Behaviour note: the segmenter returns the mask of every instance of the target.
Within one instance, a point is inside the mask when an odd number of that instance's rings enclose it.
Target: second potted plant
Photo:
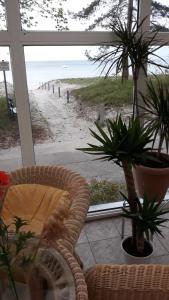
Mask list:
[[[142,127],[139,122],[138,118],[129,118],[128,124],[122,120],[121,116],[118,116],[115,121],[108,119],[106,128],[104,131],[97,123],[96,126],[98,133],[90,129],[92,135],[97,142],[96,144],[88,144],[88,147],[77,149],[97,156],[102,160],[112,161],[123,168],[126,182],[128,196],[125,197],[129,205],[129,212],[124,210],[124,215],[128,218],[130,217],[132,221],[132,235],[129,241],[129,246],[127,245],[128,252],[132,255],[142,257],[149,255],[151,253],[152,249],[151,245],[147,247],[147,243],[145,238],[149,239],[150,234],[160,233],[159,226],[167,220],[159,217],[168,211],[160,210],[159,202],[158,204],[153,201],[149,202],[150,199],[144,198],[143,203],[138,199],[136,192],[132,170],[132,166],[139,163],[143,157],[151,149],[146,145],[152,141],[152,129],[148,127]]]
[[[135,165],[133,169],[137,190],[141,198],[146,194],[150,198],[156,198],[156,200],[160,202],[163,200],[167,190],[169,186],[169,157],[168,153],[169,147],[169,90],[167,82],[164,76],[163,80],[156,76],[154,80],[147,81],[147,94],[141,94],[143,101],[144,106],[141,106],[142,112],[145,119],[145,126],[149,127],[152,131],[153,135],[153,142],[151,151],[147,155],[142,158],[142,162]]]

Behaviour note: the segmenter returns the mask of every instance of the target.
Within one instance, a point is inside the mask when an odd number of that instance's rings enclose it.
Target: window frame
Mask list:
[[[7,31],[0,31],[0,46],[8,46],[10,50],[11,61],[14,87],[17,101],[17,112],[21,143],[21,153],[23,166],[28,165],[36,165],[34,147],[32,137],[31,120],[28,91],[26,73],[24,50],[24,46],[94,46],[106,44],[106,45],[115,43],[116,37],[111,31],[100,31],[95,32],[79,31],[67,31],[63,32],[51,31],[23,31],[21,27],[19,4],[19,0],[5,0],[7,25]],[[143,25],[144,26],[143,30],[147,32],[147,34],[151,34],[149,30],[150,26],[150,18],[151,0],[140,0],[139,17],[140,21],[147,17]],[[157,43],[164,42],[169,43],[169,33],[164,32],[157,35]],[[139,90],[143,92],[145,88],[145,76],[143,72],[141,72],[139,78],[138,86]],[[21,82],[21,77],[22,79],[22,85]]]

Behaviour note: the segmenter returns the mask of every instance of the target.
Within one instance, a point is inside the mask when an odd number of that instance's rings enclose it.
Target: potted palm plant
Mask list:
[[[169,186],[169,157],[168,153],[169,147],[169,90],[167,82],[164,77],[162,81],[159,77],[157,77],[156,75],[154,80],[152,79],[147,82],[147,94],[141,94],[144,104],[141,108],[144,115],[145,121],[145,125],[152,129],[153,137],[152,151],[142,158],[142,162],[138,165],[136,164],[133,170],[136,184],[139,196],[143,197],[145,193],[149,198],[155,197],[160,203],[163,199]],[[166,152],[164,154],[162,150]]]
[[[116,68],[116,73],[119,74],[122,70],[124,65],[132,69],[133,87],[133,117],[137,116],[140,120],[143,115],[142,111],[149,113],[152,119],[147,124],[153,131],[153,140],[157,142],[157,134],[160,135],[158,151],[158,159],[159,161],[159,156],[165,158],[165,171],[168,171],[168,162],[166,163],[168,156],[162,155],[161,152],[161,147],[164,140],[165,140],[168,151],[169,135],[169,122],[168,116],[169,114],[168,93],[167,89],[163,89],[162,83],[158,82],[157,87],[155,89],[152,83],[148,83],[148,88],[149,96],[140,95],[140,91],[138,89],[138,80],[141,69],[147,77],[147,65],[152,65],[160,68],[162,67],[168,69],[169,67],[163,58],[159,57],[156,51],[166,45],[161,41],[159,46],[155,46],[157,43],[156,39],[158,32],[156,29],[148,38],[148,34],[142,30],[144,19],[139,24],[138,20],[132,21],[132,26],[128,27],[127,24],[123,23],[119,20],[111,25],[111,28],[117,38],[115,42],[112,46],[107,48],[106,52],[94,58],[95,62],[100,62],[100,66],[103,66],[103,71],[106,71],[106,76],[110,75],[112,71]],[[140,171],[138,174],[137,170],[141,171],[142,165],[134,167],[135,180],[137,183],[137,189],[143,198],[145,191],[152,200],[152,195],[157,197],[161,201],[165,194],[168,186],[168,178],[165,179],[160,176],[164,173],[164,168],[161,170],[157,169],[159,174],[158,179],[161,178],[164,185],[160,192],[154,190],[154,182],[155,174],[152,181],[153,182],[147,181],[145,174],[144,181]],[[144,158],[142,157],[143,164],[153,165],[152,160],[157,162],[157,155],[149,155],[149,160],[144,154]],[[140,105],[140,100],[142,100],[144,105]],[[155,186],[162,186],[161,183]],[[148,191],[150,190],[151,192],[153,188],[153,194]]]
[[[129,205],[129,213],[126,209],[122,215],[132,219],[132,235],[127,243],[126,251],[135,256],[143,257],[149,255],[153,248],[145,242],[145,236],[148,240],[151,234],[160,233],[159,226],[167,220],[160,218],[160,216],[169,211],[164,211],[160,208],[160,204],[153,201],[149,202],[145,196],[142,204],[137,196],[134,181],[132,170],[132,166],[142,161],[142,157],[147,154],[150,148],[146,145],[152,141],[152,128],[141,126],[138,117],[136,118],[130,117],[128,124],[122,120],[122,116],[117,116],[115,121],[108,119],[107,124],[105,129],[103,129],[96,123],[95,123],[98,133],[90,129],[91,134],[97,142],[96,144],[88,144],[88,147],[77,149],[99,157],[99,159],[104,160],[112,161],[123,168],[126,184],[128,196],[125,198]]]

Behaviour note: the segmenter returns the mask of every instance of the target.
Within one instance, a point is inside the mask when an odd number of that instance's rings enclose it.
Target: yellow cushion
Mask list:
[[[18,185],[14,185],[10,187],[7,193],[3,207],[2,212],[2,217],[4,221],[7,225],[11,224],[15,215],[27,221],[28,219],[29,225],[23,226],[22,230],[26,230],[26,231],[30,230],[34,232],[38,235],[42,232],[43,226],[48,220],[51,215],[59,210],[65,208],[66,212],[70,206],[70,200],[68,192],[60,189],[48,186],[36,184],[22,184]],[[12,224],[11,227],[12,230]]]

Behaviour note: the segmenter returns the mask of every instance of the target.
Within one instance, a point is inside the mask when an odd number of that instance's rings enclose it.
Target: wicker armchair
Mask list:
[[[64,247],[61,243],[57,242],[54,248],[50,248],[46,249],[45,247],[41,249],[38,253],[36,263],[34,267],[31,272],[29,279],[29,284],[31,296],[31,300],[42,300],[47,298],[53,300],[57,299],[74,300],[88,300],[87,286],[86,285],[84,275],[76,260],[70,251]],[[48,291],[48,296],[46,295]]]
[[[13,171],[9,174],[11,185],[24,184],[38,184],[50,186],[58,188],[63,189],[69,192],[71,203],[69,216],[65,220],[65,227],[67,228],[68,234],[63,241],[68,249],[73,252],[76,243],[80,234],[82,228],[84,224],[89,206],[89,193],[87,184],[84,178],[78,174],[61,166],[31,166],[29,167],[24,167],[20,169]],[[52,221],[52,227],[55,223],[54,217]],[[54,241],[54,235],[50,238]]]
[[[165,299],[169,299],[169,265],[97,265],[90,268],[86,273],[86,284],[87,282],[89,300],[136,300],[151,300],[153,299],[158,300]]]

